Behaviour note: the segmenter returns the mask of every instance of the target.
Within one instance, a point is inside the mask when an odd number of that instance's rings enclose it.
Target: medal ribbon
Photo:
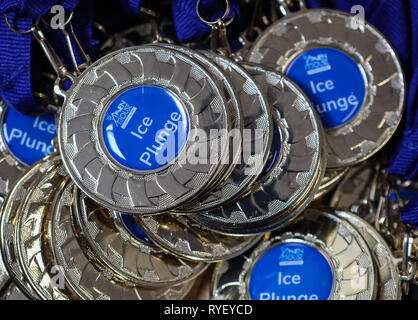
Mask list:
[[[79,0],[27,0],[23,1],[11,0],[3,0],[0,5],[0,95],[6,104],[14,108],[23,113],[28,114],[41,111],[43,107],[37,103],[33,97],[31,81],[31,52],[32,34],[19,34],[10,30],[5,21],[3,15],[6,14],[11,25],[17,29],[23,31],[29,29],[35,21],[43,16],[50,10],[53,5],[58,4],[62,5],[68,12],[72,12],[78,4]],[[85,12],[90,12],[85,9],[81,10],[79,15],[74,15],[73,23],[75,31],[80,37],[80,42],[86,46],[86,50],[91,53],[91,18],[86,17]],[[65,46],[58,44],[64,44],[63,38],[59,31],[54,30],[50,32],[52,36],[50,40],[59,55],[66,61],[68,53],[64,51]],[[91,1],[83,1],[84,8]]]

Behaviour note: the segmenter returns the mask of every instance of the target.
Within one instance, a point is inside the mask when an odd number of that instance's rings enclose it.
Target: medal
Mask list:
[[[314,200],[320,199],[321,197],[329,192],[342,180],[349,170],[349,168],[339,168],[335,169],[330,169],[326,170],[324,176],[318,189],[318,190],[314,196]]]
[[[20,267],[19,254],[19,245],[17,233],[20,206],[25,200],[24,195],[31,190],[31,186],[39,180],[43,174],[47,174],[56,167],[54,164],[57,160],[57,155],[52,155],[37,163],[32,167],[17,181],[5,200],[3,206],[1,223],[0,228],[1,246],[1,250],[5,267],[9,275],[24,294],[33,299],[39,299],[38,295],[35,289],[29,284],[29,280],[24,272]],[[45,270],[45,265],[41,264],[37,266],[37,275]],[[36,247],[35,255],[40,253],[40,248]],[[38,228],[41,226],[34,224]]]
[[[298,84],[312,101],[325,129],[328,148],[327,168],[334,168],[353,165],[367,159],[382,148],[395,131],[400,121],[403,108],[405,88],[401,66],[393,49],[386,39],[371,25],[365,21],[360,27],[353,23],[354,17],[341,11],[322,9],[306,10],[302,0],[298,2],[302,5],[300,11],[290,12],[284,4],[280,7],[285,16],[266,29],[253,45],[245,59],[249,61],[263,64],[272,67],[288,76]]]
[[[223,235],[206,229],[195,223],[187,216],[167,214],[161,214],[145,217],[139,217],[137,218],[143,230],[153,242],[164,250],[177,256],[194,261],[215,262],[230,259],[245,252],[259,241],[261,237],[240,237]]]
[[[245,64],[245,68],[255,79],[262,88],[276,115],[276,120],[273,137],[271,156],[250,192],[244,197],[231,204],[209,212],[191,217],[198,223],[212,230],[228,234],[243,235],[257,234],[273,230],[289,222],[299,214],[309,203],[319,184],[324,172],[326,160],[324,157],[323,132],[311,105],[301,91],[289,80],[276,72],[259,65]]]
[[[364,220],[351,213],[342,211],[336,211],[335,214],[341,218],[346,220],[351,223],[362,236],[366,242],[372,253],[374,259],[378,277],[379,289],[377,298],[380,300],[399,300],[401,295],[400,281],[400,277],[398,268],[398,264],[393,256],[389,247],[386,242],[373,227]]]
[[[374,299],[376,292],[376,276],[371,253],[366,243],[359,233],[346,221],[326,212],[312,209],[308,209],[303,213],[303,218],[281,231],[270,235],[263,241],[249,254],[244,257],[240,257],[241,264],[232,260],[217,265],[212,285],[212,299],[218,299],[231,298],[265,300],[366,300]]]
[[[101,268],[110,271],[114,280],[130,285],[135,285],[151,287],[167,287],[187,282],[195,278],[207,268],[207,264],[184,261],[170,254],[166,254],[143,236],[139,235],[136,229],[140,229],[132,223],[133,217],[118,214],[99,205],[84,195],[76,187],[73,216],[75,229],[84,246],[85,252],[93,262]]]
[[[24,115],[12,108],[8,108],[2,100],[0,103],[0,117],[2,125],[0,136],[0,194],[3,198],[9,192],[13,184],[26,170],[30,166],[39,160],[55,151],[53,144],[53,140],[56,134],[55,118],[53,114],[48,114],[33,116]]]
[[[272,138],[270,134],[272,126],[272,121],[271,112],[264,96],[260,88],[252,78],[240,65],[225,57],[206,51],[199,53],[193,50],[177,46],[169,45],[169,47],[178,50],[191,56],[207,67],[212,73],[216,73],[213,63],[221,69],[217,74],[224,74],[222,77],[233,86],[236,95],[243,114],[244,129],[248,131],[245,135],[237,132],[244,148],[236,148],[238,144],[233,135],[232,140],[233,155],[238,150],[238,161],[232,160],[232,172],[222,175],[222,182],[217,185],[211,192],[207,192],[201,197],[195,201],[190,202],[178,210],[183,211],[188,213],[205,211],[213,209],[232,201],[246,191],[246,190],[256,179],[261,172],[267,160]],[[255,144],[259,143],[261,147],[256,149]]]

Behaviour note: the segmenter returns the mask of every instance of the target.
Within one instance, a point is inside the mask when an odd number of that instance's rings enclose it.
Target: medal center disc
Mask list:
[[[53,140],[56,135],[56,124],[54,114],[47,114],[35,116],[24,115],[12,108],[8,108],[3,119],[2,131],[5,143],[10,151],[17,160],[28,166],[29,166],[55,151],[53,144]]]
[[[249,284],[250,297],[254,300],[325,300],[329,298],[333,287],[333,273],[330,265],[326,258],[315,248],[305,244],[293,242],[278,245],[265,252],[257,261],[254,266],[251,273]]]
[[[131,88],[118,95],[110,104],[105,113],[101,127],[104,144],[108,152],[115,161],[128,169],[140,171],[147,171],[159,169],[175,160],[186,144],[190,126],[186,108],[178,96],[166,89],[155,86],[142,86]]]
[[[332,129],[340,127],[351,121],[359,112],[363,104],[366,93],[366,79],[363,72],[354,60],[344,53],[338,50],[324,47],[312,49],[305,52],[296,57],[287,68],[286,75],[296,82],[307,95],[312,102],[320,118],[325,129]]]

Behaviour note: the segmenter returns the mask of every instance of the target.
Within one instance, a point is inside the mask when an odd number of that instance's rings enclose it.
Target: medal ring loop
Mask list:
[[[227,21],[225,21],[225,20],[229,14],[231,9],[229,0],[225,0],[226,6],[226,8],[224,14],[219,18],[214,21],[209,21],[203,18],[201,14],[200,13],[199,8],[201,1],[202,0],[198,0],[196,4],[196,12],[199,19],[203,22],[209,26],[212,26],[216,25],[221,26],[228,26],[234,20],[235,16],[235,12],[233,12],[233,16]]]
[[[39,23],[39,19],[36,20],[34,24],[32,24],[32,25],[29,29],[25,30],[19,30],[13,27],[10,23],[7,16],[7,13],[4,13],[4,17],[6,24],[10,30],[11,30],[16,33],[24,35],[30,34],[34,32],[36,28],[36,27]]]

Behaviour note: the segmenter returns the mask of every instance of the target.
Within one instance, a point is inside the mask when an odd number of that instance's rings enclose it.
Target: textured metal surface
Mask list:
[[[62,165],[61,160],[57,156],[52,164],[48,172],[44,173],[40,179],[31,185],[30,189],[24,194],[24,198],[17,211],[16,220],[17,220],[15,234],[17,245],[17,254],[19,265],[28,283],[40,299],[45,300],[69,300],[73,295],[66,284],[61,288],[54,286],[52,267],[57,264],[49,257],[45,239],[47,238],[51,213],[54,209],[56,203],[69,179]]]
[[[227,107],[230,115],[235,123],[231,126],[232,130],[238,131],[242,137],[242,129],[246,123],[245,115],[242,106],[242,88],[236,87],[234,81],[231,80],[230,73],[226,72],[223,67],[213,61],[203,54],[189,48],[181,46],[164,43],[159,45],[165,47],[178,51],[190,57],[200,64],[217,79],[218,84],[228,99]],[[212,208],[217,206],[226,197],[222,197],[222,192],[219,193],[218,186],[222,186],[227,179],[234,173],[242,151],[242,142],[236,143],[233,138],[228,140],[229,146],[229,152],[222,161],[227,163],[224,170],[219,173],[206,187],[198,198],[202,198],[207,201],[189,201],[184,207],[176,209],[175,211],[191,213],[205,211],[204,207],[207,206]]]
[[[249,299],[249,292],[248,288],[252,267],[260,256],[270,248],[284,242],[298,241],[321,249],[327,257],[333,270],[334,278],[334,284],[329,300],[371,300],[375,298],[377,289],[376,274],[371,253],[365,241],[350,223],[331,214],[313,209],[306,209],[302,218],[280,232],[274,232],[247,255],[228,261],[217,264],[212,281],[211,297],[218,300],[235,299]]]
[[[51,232],[49,239],[53,257],[57,264],[63,267],[64,275],[67,283],[77,297],[84,300],[113,300],[172,299],[180,299],[185,296],[193,284],[193,280],[180,285],[170,287],[158,288],[146,288],[138,286],[129,286],[113,281],[111,275],[108,270],[103,269],[99,271],[88,258],[81,247],[72,225],[72,214],[74,199],[74,191],[71,183],[69,183],[58,200],[51,218]]]
[[[73,217],[75,229],[77,234],[85,245],[83,249],[94,263],[111,272],[115,281],[130,285],[135,285],[151,287],[163,287],[172,286],[192,280],[202,273],[208,266],[203,263],[185,261],[162,251],[151,244],[147,244],[134,238],[124,226],[117,213],[103,207],[84,195],[79,189],[75,188]]]
[[[378,294],[377,299],[382,300],[400,300],[401,295],[400,278],[398,267],[389,247],[385,241],[373,227],[364,220],[353,214],[348,212],[336,211],[335,214],[351,223],[362,236],[365,240],[374,258],[378,279]]]
[[[202,52],[220,67],[225,73],[235,89],[238,96],[244,119],[244,129],[251,131],[251,136],[243,135],[242,142],[245,148],[251,147],[251,152],[247,154],[242,153],[240,163],[235,166],[234,170],[224,183],[217,187],[208,195],[198,201],[194,201],[183,208],[186,212],[198,212],[207,211],[232,202],[243,193],[247,190],[250,185],[255,181],[263,169],[269,155],[272,141],[273,122],[269,104],[260,87],[247,71],[238,64],[231,60],[211,52]],[[255,144],[258,144],[258,154],[256,150]]]
[[[332,168],[356,164],[368,158],[378,151],[389,139],[397,128],[401,118],[404,100],[405,87],[401,66],[393,49],[386,39],[372,26],[366,22],[363,28],[354,29],[351,23],[352,15],[339,11],[324,9],[315,9],[298,12],[281,19],[267,29],[256,41],[245,59],[249,61],[263,64],[274,68],[283,73],[294,58],[303,52],[313,48],[322,47],[328,47],[337,49],[343,52],[353,59],[365,73],[367,79],[365,100],[361,109],[354,119],[340,128],[326,131],[326,136],[328,148],[328,167]]]
[[[17,181],[28,168],[28,166],[23,163],[16,158],[10,151],[6,143],[6,139],[4,135],[3,127],[4,123],[4,118],[6,114],[8,108],[4,101],[0,99],[0,123],[2,124],[0,130],[0,198],[3,199],[9,192],[15,181]]]
[[[146,217],[138,217],[144,231],[150,239],[163,249],[177,256],[195,261],[215,262],[232,258],[243,253],[253,246],[261,237],[235,237],[224,235],[211,231],[196,224],[187,216],[164,214]]]
[[[278,160],[268,174],[257,181],[247,195],[234,203],[206,213],[192,217],[196,222],[216,231],[228,234],[245,235],[256,234],[276,229],[291,221],[308,205],[316,191],[323,176],[326,164],[323,131],[319,120],[310,103],[302,92],[290,80],[274,71],[259,65],[245,64],[246,68],[263,90],[275,114],[275,124],[279,131],[281,143],[280,155]]]
[[[18,250],[18,240],[16,236],[17,228],[17,220],[20,210],[20,206],[24,200],[26,193],[30,191],[33,184],[43,177],[41,176],[48,173],[55,168],[54,164],[58,157],[53,155],[46,158],[29,169],[16,183],[6,198],[2,208],[2,214],[0,228],[1,252],[5,266],[10,276],[14,282],[21,290],[26,295],[34,299],[40,299],[28,283],[26,278],[19,265]]]
[[[313,200],[317,200],[330,191],[342,180],[349,170],[349,168],[338,168],[336,169],[327,169],[321,182],[320,186],[314,196]]]
[[[224,130],[220,135],[202,142],[190,133],[185,146],[177,157],[183,161],[175,161],[154,172],[142,172],[129,170],[115,162],[104,150],[100,125],[108,104],[117,94],[130,87],[145,85],[155,85],[170,90],[176,94],[186,107],[190,121],[190,132],[197,132],[192,129],[202,129],[209,135],[210,129],[223,129],[230,130],[232,125],[231,116],[227,111],[225,98],[212,75],[188,57],[173,50],[161,47],[139,46],[120,50],[101,58],[84,71],[81,77],[77,78],[68,93],[60,115],[58,135],[59,147],[65,165],[71,177],[82,191],[102,205],[121,212],[135,214],[154,213],[172,209],[198,195],[219,172],[221,165],[220,161],[210,162],[206,164],[194,164],[188,161],[187,152],[197,152],[200,143],[211,146],[220,143],[226,134]],[[221,159],[228,153],[227,146],[221,145],[217,159]]]

